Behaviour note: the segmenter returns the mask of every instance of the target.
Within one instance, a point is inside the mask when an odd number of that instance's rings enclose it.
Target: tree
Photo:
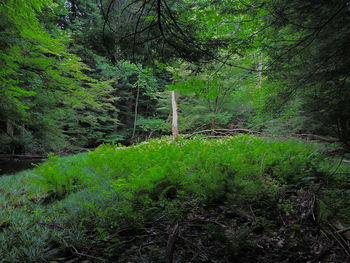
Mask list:
[[[279,82],[280,88],[274,100],[281,105],[288,105],[286,101],[298,100],[298,106],[295,116],[304,116],[303,130],[337,137],[349,147],[350,143],[350,93],[349,72],[350,62],[349,58],[350,52],[349,44],[350,34],[349,5],[348,1],[288,1],[281,0],[268,2],[269,14],[267,22],[272,25],[266,35],[265,50],[270,55],[269,68],[269,78]]]
[[[171,95],[172,109],[172,133],[173,139],[175,139],[177,138],[179,134],[178,125],[178,110],[176,96],[175,91],[171,91]]]
[[[232,36],[232,28],[229,20],[238,17],[240,21],[246,17],[242,14],[247,12],[241,2],[237,1],[222,1],[223,3],[211,0],[200,1],[174,0],[139,0],[133,1],[129,0],[121,1],[109,0],[107,3],[103,2],[101,8],[105,20],[103,34],[105,39],[113,39],[113,46],[107,48],[113,53],[120,49],[123,53],[129,46],[129,51],[126,53],[132,54],[131,60],[138,59],[143,55],[144,61],[150,62],[155,59],[163,62],[167,62],[179,58],[185,61],[193,63],[203,63],[215,60],[226,64],[225,57],[219,52],[222,48],[227,50],[234,39],[234,45],[229,48],[231,54],[237,54],[238,49],[243,49],[243,46],[247,46],[253,36],[246,30],[239,31],[236,27],[237,36]],[[223,11],[233,4],[243,9],[232,15],[233,11],[229,8],[228,12]],[[124,16],[128,17],[126,22]],[[122,27],[125,31],[120,31]]]
[[[93,104],[93,99],[88,90],[89,84],[94,81],[83,73],[87,69],[78,57],[67,51],[67,44],[66,35],[51,24],[39,21],[42,13],[51,16],[55,16],[56,4],[50,1],[31,0],[27,1],[14,1],[10,0],[0,4],[0,13],[2,18],[0,24],[1,35],[0,40],[0,63],[1,67],[0,74],[0,125],[2,142],[0,151],[23,152],[29,150],[39,151],[57,148],[58,144],[63,144],[65,136],[61,122],[64,115],[64,108],[71,108],[75,105],[82,105],[83,101]]]

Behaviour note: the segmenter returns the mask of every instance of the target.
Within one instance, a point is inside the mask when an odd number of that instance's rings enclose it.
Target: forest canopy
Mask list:
[[[348,148],[350,139],[349,67],[350,7],[348,1],[226,0],[222,1],[206,0],[197,1],[185,0],[99,0],[18,1],[10,0],[0,4],[0,47],[0,93],[0,151],[4,153],[36,153],[94,147],[103,142],[133,143],[154,136],[169,134],[171,130],[171,108],[169,90],[176,90],[179,107],[179,125],[181,133],[191,133],[198,130],[239,128],[277,135],[296,134],[320,135],[333,140],[339,140]]]

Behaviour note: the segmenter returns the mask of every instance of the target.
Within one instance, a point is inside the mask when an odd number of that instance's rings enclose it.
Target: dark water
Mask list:
[[[33,164],[37,164],[41,162],[41,159],[35,158],[37,159],[32,159],[24,158],[26,159],[16,158],[0,158],[0,175],[8,174],[12,174],[25,170],[34,168]]]

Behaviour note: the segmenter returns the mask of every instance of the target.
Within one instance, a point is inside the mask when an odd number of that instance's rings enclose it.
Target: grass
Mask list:
[[[206,213],[208,209],[217,215],[216,220],[237,227],[237,235],[230,236],[224,231],[219,231],[211,224],[203,226],[205,232],[214,243],[220,240],[226,247],[225,253],[236,255],[247,243],[243,241],[252,233],[261,228],[272,233],[277,226],[276,211],[288,213],[296,209],[292,202],[281,202],[281,195],[286,189],[309,190],[316,191],[322,186],[328,184],[328,188],[321,191],[318,220],[329,220],[335,215],[347,225],[349,216],[349,202],[346,197],[349,184],[346,180],[349,169],[341,165],[341,173],[329,175],[335,165],[333,160],[327,160],[321,150],[323,146],[292,140],[276,140],[244,135],[218,140],[186,140],[180,139],[173,142],[166,138],[126,148],[104,145],[92,152],[66,157],[50,156],[48,160],[33,170],[0,178],[0,205],[2,212],[0,216],[0,262],[38,262],[61,261],[74,255],[87,254],[106,262],[124,262],[123,257],[133,258],[132,245],[128,240],[143,236],[141,232],[151,224],[159,226],[158,231],[163,231],[157,222],[161,218],[163,224],[170,226],[175,223],[193,220]],[[154,258],[152,262],[162,262],[163,251],[153,249]],[[148,262],[143,258],[144,253],[140,253],[133,262]],[[236,215],[231,215],[224,219],[222,215],[233,213],[230,209],[235,210]],[[218,206],[227,208],[218,213]],[[253,207],[254,218],[250,215]],[[214,216],[206,214],[205,218]],[[214,232],[222,233],[218,236]]]

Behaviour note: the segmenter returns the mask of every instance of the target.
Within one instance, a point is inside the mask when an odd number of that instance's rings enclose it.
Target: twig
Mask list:
[[[179,230],[179,224],[177,223],[173,228],[171,233],[169,236],[167,244],[165,260],[166,263],[171,263],[173,262],[173,258],[175,246],[175,241],[177,237]]]
[[[202,222],[215,224],[223,228],[223,229],[227,229],[228,227],[227,225],[221,224],[221,223],[214,220],[208,219],[195,218],[194,220],[193,218],[193,220]]]
[[[256,217],[251,205],[249,205],[249,207],[253,217],[253,221],[256,222]]]
[[[79,256],[91,258],[99,260],[101,260],[101,258],[96,257],[83,253],[78,252],[78,251],[73,245],[72,248],[74,251],[72,251],[72,253],[77,255]]]
[[[313,194],[312,205],[311,209],[313,210],[311,211],[312,213],[313,220],[316,221],[314,210],[315,210],[315,204],[316,198],[315,194]]]
[[[350,231],[350,227],[346,227],[348,228],[339,229],[341,230],[336,231],[336,233],[340,233],[338,234],[344,233],[348,231]]]
[[[350,255],[350,251],[349,253],[348,248],[345,247],[343,243],[344,241],[343,237],[338,233],[337,233],[336,229],[333,225],[329,224],[329,226],[331,230],[331,232],[334,238],[338,243],[344,250],[349,257]],[[346,242],[345,243],[346,245]]]
[[[279,216],[284,226],[286,226],[286,224],[280,212],[279,211]]]

